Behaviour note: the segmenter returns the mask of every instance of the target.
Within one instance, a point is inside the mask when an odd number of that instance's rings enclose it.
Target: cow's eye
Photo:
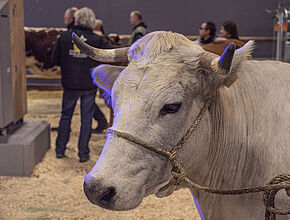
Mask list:
[[[181,104],[182,103],[176,103],[172,104],[168,104],[164,105],[160,111],[160,115],[163,115],[170,114],[178,112],[179,108],[180,110]]]

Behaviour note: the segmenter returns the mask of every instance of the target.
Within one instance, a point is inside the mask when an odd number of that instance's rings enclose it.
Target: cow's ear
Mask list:
[[[111,94],[111,90],[115,81],[118,77],[121,71],[123,71],[125,67],[123,66],[117,66],[105,64],[101,65],[98,65],[100,66],[94,68],[91,74],[93,79],[94,84],[95,84],[106,92],[106,94],[110,95]]]

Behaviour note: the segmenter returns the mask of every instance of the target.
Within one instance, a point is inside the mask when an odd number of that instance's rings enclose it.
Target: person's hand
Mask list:
[[[227,38],[221,37],[217,37],[219,38],[215,38],[214,42],[217,43],[221,43],[227,41]]]

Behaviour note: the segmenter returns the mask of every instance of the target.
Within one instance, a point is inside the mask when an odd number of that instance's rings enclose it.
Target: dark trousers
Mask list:
[[[67,143],[68,143],[70,135],[70,129],[71,121],[76,104],[80,97],[81,124],[80,133],[79,137],[78,146],[79,153],[78,154],[79,157],[83,157],[88,155],[90,151],[88,146],[91,135],[92,120],[95,110],[95,101],[96,89],[90,90],[80,90],[64,89],[63,94],[62,107],[61,118],[59,123],[58,136],[56,140],[56,153],[62,154],[65,152]]]
[[[100,109],[96,103],[95,105],[95,109],[93,117],[98,123],[98,126],[103,127],[101,126],[106,126],[108,123],[103,113]]]

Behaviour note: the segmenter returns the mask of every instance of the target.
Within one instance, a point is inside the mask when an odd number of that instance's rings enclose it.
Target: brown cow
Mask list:
[[[236,44],[237,48],[241,48],[244,44],[244,43],[238,40],[234,39],[228,39],[227,41],[216,43],[218,42],[214,42],[206,44],[201,45],[204,50],[214,53],[220,56],[223,53],[227,46],[230,42],[234,42]]]

